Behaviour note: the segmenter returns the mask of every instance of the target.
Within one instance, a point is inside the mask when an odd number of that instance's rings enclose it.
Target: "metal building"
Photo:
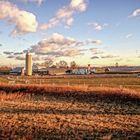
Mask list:
[[[10,75],[22,75],[23,77],[24,73],[24,67],[17,67],[15,68],[10,71]]]
[[[27,76],[31,76],[32,74],[32,55],[28,52],[27,51],[26,58],[26,74]]]

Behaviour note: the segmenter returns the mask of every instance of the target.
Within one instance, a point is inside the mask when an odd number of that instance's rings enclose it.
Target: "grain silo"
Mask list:
[[[28,52],[27,51],[26,58],[26,74],[27,76],[31,76],[32,74],[32,55]]]

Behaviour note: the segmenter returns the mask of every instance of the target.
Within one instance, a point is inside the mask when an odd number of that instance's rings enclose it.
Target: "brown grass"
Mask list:
[[[128,89],[122,88],[118,88],[100,87],[89,88],[85,86],[59,86],[53,85],[55,86],[49,85],[27,85],[29,86],[23,85],[11,85],[1,84],[0,87],[0,91],[4,92],[7,94],[13,93],[17,93],[17,96],[21,97],[21,95],[34,96],[38,95],[41,96],[41,95],[46,96],[51,96],[66,97],[73,98],[81,100],[82,99],[88,100],[91,99],[91,100],[97,98],[104,99],[108,99],[116,101],[116,100],[130,101],[134,101],[139,102],[140,100],[140,92]]]
[[[126,89],[118,88],[112,88],[100,87],[92,88],[76,86],[60,86],[44,85],[40,86],[36,85],[27,85],[29,86],[21,85],[10,85],[2,84],[0,87],[0,139],[22,139],[26,140],[59,139],[71,139],[76,140],[89,139],[106,139],[104,140],[119,139],[121,140],[126,139],[138,139],[140,130],[139,124],[140,122],[140,111],[139,107],[140,97],[140,93],[135,91]]]

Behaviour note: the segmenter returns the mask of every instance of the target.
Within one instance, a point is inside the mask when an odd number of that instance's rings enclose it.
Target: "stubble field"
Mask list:
[[[0,139],[9,139],[7,138],[15,139],[39,140],[46,139],[89,139],[87,140],[98,139],[106,140],[109,139],[120,139],[118,140],[131,139],[129,140],[139,139],[140,135],[140,93],[138,90],[134,90],[121,88],[97,87],[88,87],[86,88],[82,86],[70,86],[34,85],[13,85],[1,84],[0,87]]]

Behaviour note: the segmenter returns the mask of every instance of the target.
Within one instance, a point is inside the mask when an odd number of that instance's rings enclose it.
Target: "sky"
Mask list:
[[[140,0],[70,0],[0,0],[0,65],[13,66],[21,66],[25,65],[25,55],[27,51],[31,51],[33,58],[33,63],[43,63],[48,60],[52,60],[54,64],[62,60],[67,61],[65,62],[69,63],[74,60],[79,66],[85,66],[90,63],[93,66],[113,66],[117,61],[119,65],[140,66]]]

